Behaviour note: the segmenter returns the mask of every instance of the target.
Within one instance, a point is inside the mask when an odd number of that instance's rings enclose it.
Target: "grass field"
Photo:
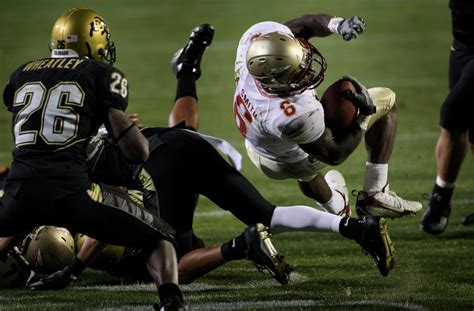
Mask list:
[[[357,41],[345,42],[338,35],[312,41],[328,60],[328,76],[320,89],[324,90],[332,81],[345,74],[356,76],[368,86],[388,86],[396,92],[399,106],[399,125],[397,142],[390,165],[389,177],[392,189],[408,198],[421,200],[422,194],[430,192],[435,178],[434,149],[439,131],[438,122],[439,107],[447,93],[447,69],[449,48],[451,43],[450,18],[447,0],[334,0],[330,1],[314,0],[261,0],[225,1],[221,0],[105,1],[2,0],[0,15],[0,79],[6,82],[11,72],[26,61],[48,55],[47,46],[51,27],[56,17],[72,7],[86,6],[99,11],[108,21],[117,49],[118,60],[116,64],[128,77],[130,85],[130,112],[139,112],[145,125],[166,125],[168,112],[173,104],[176,81],[169,67],[169,61],[174,51],[183,46],[191,29],[204,21],[216,27],[215,38],[202,63],[203,75],[198,82],[202,132],[226,138],[245,155],[243,141],[234,124],[232,111],[233,81],[233,63],[239,36],[253,23],[264,20],[285,21],[304,14],[323,12],[340,16],[361,15],[367,21],[367,31]],[[296,269],[289,286],[281,286],[268,276],[259,274],[248,261],[231,263],[188,286],[183,286],[186,298],[194,310],[310,310],[315,309],[338,310],[474,310],[474,227],[460,227],[459,223],[464,216],[474,211],[474,160],[468,155],[457,184],[449,227],[441,236],[433,237],[422,233],[418,228],[419,216],[389,222],[392,236],[397,249],[397,270],[387,278],[381,277],[370,259],[363,255],[356,244],[330,233],[294,233],[275,236],[273,242]],[[60,292],[33,292],[26,290],[1,290],[0,295],[0,310],[150,310],[157,297],[153,285],[124,284],[99,271],[87,270],[75,286]],[[195,231],[210,245],[225,241],[244,229],[244,225],[214,206],[206,198],[201,197],[195,221]],[[270,181],[258,172],[244,155],[244,174],[276,205],[315,204],[299,193],[294,181]],[[360,189],[363,179],[365,152],[362,146],[340,168],[348,182],[349,189]],[[9,163],[11,158],[10,116],[5,109],[0,109],[0,162]]]

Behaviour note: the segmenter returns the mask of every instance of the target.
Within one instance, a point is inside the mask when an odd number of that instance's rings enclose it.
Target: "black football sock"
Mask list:
[[[443,188],[435,184],[433,188],[432,195],[432,199],[433,199],[438,203],[444,205],[450,204],[451,199],[454,191],[454,188]]]
[[[195,77],[192,71],[186,71],[182,70],[178,76],[177,80],[178,80],[175,100],[177,100],[182,97],[186,96],[190,96],[195,98],[198,99],[197,95]]]
[[[177,297],[180,301],[180,302],[184,302],[183,301],[182,293],[178,285],[173,283],[163,283],[158,289],[160,300],[162,302],[169,298],[173,297]]]
[[[221,245],[221,253],[225,261],[239,260],[242,259],[246,258],[246,254],[245,253],[247,249],[247,245],[244,234],[243,232],[241,235],[226,242]]]
[[[339,231],[341,235],[347,238],[358,241],[361,239],[364,226],[362,220],[349,217],[345,217],[341,219],[339,226]]]

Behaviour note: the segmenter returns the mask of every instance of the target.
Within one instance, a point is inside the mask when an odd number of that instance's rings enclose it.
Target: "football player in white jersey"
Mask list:
[[[347,94],[348,98],[359,110],[355,121],[340,135],[335,138],[331,130],[325,126],[323,108],[316,95],[315,88],[322,82],[326,68],[326,61],[319,51],[308,41],[312,37],[324,37],[334,33],[340,34],[344,40],[354,39],[364,31],[365,25],[363,18],[355,16],[345,19],[324,14],[303,15],[284,24],[268,21],[255,24],[244,33],[238,47],[235,64],[236,88],[234,99],[234,111],[236,123],[245,140],[246,149],[250,159],[264,174],[273,179],[297,179],[301,190],[307,196],[314,199],[325,209],[334,214],[347,216],[351,214],[347,187],[343,177],[337,170],[330,170],[324,177],[321,172],[327,165],[335,166],[345,161],[356,148],[364,137],[368,156],[367,160],[364,187],[358,194],[356,206],[358,215],[375,215],[394,218],[417,213],[422,207],[421,203],[402,199],[388,188],[388,163],[395,141],[397,118],[394,92],[387,88],[380,87],[367,89],[353,77],[343,77],[355,85],[356,91]]]

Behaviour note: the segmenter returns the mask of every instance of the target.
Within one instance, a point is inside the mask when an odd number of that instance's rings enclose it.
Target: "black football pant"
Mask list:
[[[157,135],[164,143],[152,152],[145,166],[146,171],[151,175],[157,189],[160,213],[161,217],[176,230],[176,240],[178,244],[178,258],[195,248],[193,242],[192,225],[196,202],[196,197],[200,194],[204,195],[224,210],[228,210],[241,221],[247,225],[259,222],[269,227],[275,206],[268,202],[247,179],[229,164],[213,147],[198,134],[181,129],[172,129]]]
[[[449,83],[450,91],[442,106],[440,114],[440,125],[444,128],[450,131],[454,131],[463,132],[468,130],[470,143],[474,143],[474,53],[467,51],[451,51],[450,55],[449,72]]]
[[[77,193],[58,196],[64,178],[46,178],[35,177],[14,183],[22,182],[19,192],[14,196],[10,192],[5,192],[0,207],[0,236],[14,236],[31,230],[35,227],[41,225],[53,225],[67,228],[73,232],[80,232],[109,244],[140,248],[150,250],[155,248],[159,240],[166,239],[174,243],[173,231],[158,215],[146,210],[130,201],[127,195],[115,189],[105,186],[100,186],[93,184],[91,190]]]

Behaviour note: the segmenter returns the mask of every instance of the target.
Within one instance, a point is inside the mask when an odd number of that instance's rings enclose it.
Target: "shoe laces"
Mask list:
[[[391,191],[386,191],[388,192],[380,192],[384,194],[384,198],[390,202],[388,204],[392,206],[404,206],[408,204],[408,201],[398,196],[395,192]]]

